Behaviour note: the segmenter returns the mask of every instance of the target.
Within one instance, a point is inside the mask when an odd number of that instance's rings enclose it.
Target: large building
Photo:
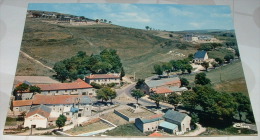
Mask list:
[[[40,94],[45,95],[82,95],[95,96],[95,90],[92,86],[80,79],[77,80],[71,83],[61,83],[43,84],[36,84],[33,86],[36,86],[40,88],[41,90]],[[34,93],[27,91],[22,92],[18,93],[16,99],[27,100],[29,100],[33,98]],[[25,82],[26,84],[31,85],[29,82]]]
[[[143,132],[149,132],[158,130],[158,125],[161,124],[159,123],[163,121],[162,115],[161,114],[157,114],[149,117],[143,118],[138,118],[135,120],[135,124],[137,128]]]
[[[60,113],[64,115],[68,118],[72,118],[85,117],[91,116],[92,102],[90,98],[88,96],[84,95],[34,95],[33,99],[31,100],[16,100],[12,102],[12,109],[14,113],[14,115],[19,115],[24,112],[27,113],[30,109],[36,107],[34,106],[44,105],[49,108],[51,109],[51,113],[48,119],[55,120],[59,117]]]
[[[120,84],[120,75],[118,74],[92,74],[90,75],[85,77],[85,81],[89,84],[91,84],[93,82],[101,85],[103,84],[105,85],[113,83],[118,84]]]

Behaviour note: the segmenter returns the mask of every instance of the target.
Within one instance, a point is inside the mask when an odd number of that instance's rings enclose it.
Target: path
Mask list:
[[[45,65],[39,61],[32,57],[26,53],[20,50],[20,53],[27,58],[40,65],[52,71],[54,70],[50,67]]]
[[[197,136],[202,133],[206,131],[206,128],[201,126],[200,124],[196,123],[197,127],[194,131],[188,133],[183,135],[184,136]]]

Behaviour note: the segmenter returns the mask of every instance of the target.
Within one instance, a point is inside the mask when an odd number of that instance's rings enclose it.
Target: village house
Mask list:
[[[162,115],[161,114],[157,114],[149,117],[143,118],[138,118],[135,120],[135,124],[137,128],[143,132],[143,133],[146,132],[156,131],[158,129],[158,125],[163,121]]]
[[[113,83],[118,84],[120,84],[120,75],[118,74],[92,74],[90,75],[85,77],[85,81],[89,84],[91,84],[93,82],[101,85],[103,84],[105,85]]]
[[[168,88],[174,87],[179,88],[181,86],[181,82],[179,78],[180,77],[175,77],[171,78],[164,78],[159,80],[155,80],[145,81],[145,82],[141,89],[147,94],[152,94],[158,92],[158,93],[162,92],[159,90],[155,90],[159,88],[160,89],[164,90],[163,93],[167,94],[171,92],[171,91],[173,91]]]
[[[35,106],[31,108],[29,112],[27,114],[25,118],[24,125],[24,127],[35,128],[47,128],[48,126],[48,119],[50,115],[51,111],[51,108],[47,108],[49,107],[42,105],[38,105],[40,106]]]
[[[13,115],[17,116],[24,112],[27,113],[30,109],[32,105],[32,100],[16,100],[12,102],[10,110],[11,109],[13,111]]]
[[[40,88],[41,89],[41,93],[39,94],[46,95],[87,95],[91,97],[94,96],[96,96],[95,90],[93,87],[82,80],[80,79],[77,80],[71,83],[61,83],[43,84],[36,84],[33,86],[36,86]],[[21,96],[20,97],[16,97],[16,99],[29,100],[33,98],[33,93],[28,91],[24,91],[17,94],[17,96]],[[25,82],[26,84],[31,85],[29,82]]]
[[[179,132],[178,127],[176,124],[165,121],[164,121],[160,123],[158,127],[158,129],[163,130],[165,132],[169,133],[170,134],[174,134],[174,135],[178,134],[178,130]]]
[[[208,60],[208,55],[206,51],[202,50],[200,51],[198,51],[194,54],[193,63],[200,64],[207,60]]]
[[[178,131],[182,134],[191,130],[190,126],[191,118],[192,117],[190,117],[186,114],[182,113],[172,110],[168,110],[163,117],[165,121],[169,123],[176,124],[178,127]]]

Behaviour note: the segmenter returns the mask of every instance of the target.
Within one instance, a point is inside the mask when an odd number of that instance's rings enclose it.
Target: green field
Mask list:
[[[135,125],[131,123],[132,124],[129,124],[121,125],[114,129],[105,133],[105,135],[112,136],[145,136],[145,134],[140,131]]]
[[[209,78],[215,89],[220,90],[218,91],[237,92],[241,92],[247,95],[248,95],[248,93],[244,76],[244,71],[243,73],[242,65],[240,60],[233,62],[230,64],[212,70],[208,72],[206,72],[207,78]],[[194,83],[195,75],[185,75],[181,77],[183,77],[188,79],[192,86]]]
[[[56,62],[72,57],[79,51],[85,51],[87,55],[96,54],[106,48],[116,49],[121,59],[127,75],[132,76],[136,74],[137,78],[144,78],[152,75],[153,71],[153,65],[162,62],[167,62],[172,59],[183,59],[183,57],[170,54],[167,53],[173,50],[186,56],[197,51],[192,47],[187,50],[175,48],[175,44],[181,42],[178,41],[157,36],[158,32],[123,27],[112,25],[101,25],[75,26],[64,26],[43,22],[39,19],[26,18],[26,21],[21,49],[26,53],[48,66],[53,67]],[[25,60],[20,60],[18,66],[17,75],[44,75],[49,76],[45,69],[40,67],[34,67],[29,64],[25,64]],[[169,41],[173,41],[171,44],[165,47],[161,47],[161,45]],[[24,73],[24,68],[25,66],[32,70]]]

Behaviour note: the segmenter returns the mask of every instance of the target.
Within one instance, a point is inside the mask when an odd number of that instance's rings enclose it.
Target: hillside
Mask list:
[[[175,47],[175,45],[182,43],[174,39],[169,39],[154,35],[154,31],[149,31],[137,29],[127,28],[109,24],[100,24],[84,26],[67,26],[48,23],[36,18],[27,18],[24,30],[23,39],[21,49],[23,51],[32,57],[38,60],[49,67],[53,67],[56,62],[74,56],[79,51],[85,51],[88,55],[97,54],[103,49],[108,48],[116,49],[121,59],[127,75],[132,75],[136,73],[137,78],[144,78],[153,74],[153,65],[162,61],[168,61],[172,59],[182,59],[182,57],[168,52],[174,50],[175,53],[182,53],[186,56],[197,51],[193,48],[183,49]],[[26,62],[25,58],[20,55],[16,75],[50,75],[44,67],[36,67],[30,62]],[[172,41],[167,45],[161,46],[169,41]]]

